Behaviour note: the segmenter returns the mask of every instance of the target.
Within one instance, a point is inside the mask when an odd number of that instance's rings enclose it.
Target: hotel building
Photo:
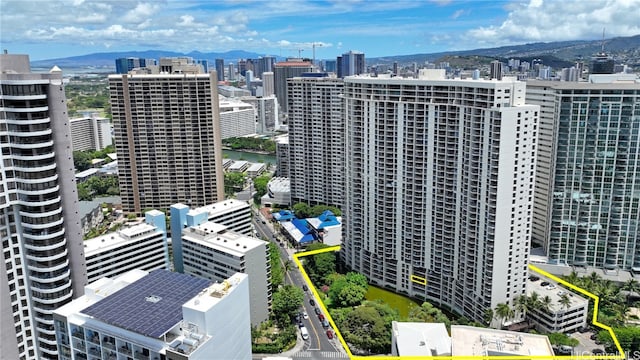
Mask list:
[[[342,94],[343,90],[343,79],[324,77],[296,77],[288,80],[289,124],[289,154],[288,165],[292,203],[303,202],[310,204],[323,204],[341,206],[344,198],[344,141],[345,125]]]
[[[205,74],[193,74],[109,75],[109,81],[118,163],[120,190],[124,212],[140,214],[144,209],[168,209],[170,205],[180,202],[194,206],[201,206],[218,201],[224,198],[220,124],[216,72]]]
[[[589,82],[527,81],[527,103],[540,105],[541,109],[534,217],[534,241],[545,246],[550,263],[602,268],[610,270],[640,270],[640,84],[635,75],[591,75]]]
[[[71,135],[74,151],[101,150],[113,144],[112,138],[110,122],[108,118],[101,118],[93,115],[79,118],[71,119],[70,120]]]
[[[47,74],[31,73],[28,56],[3,54],[0,58],[0,146],[1,150],[0,173],[0,239],[2,243],[3,262],[0,268],[0,357],[8,359],[57,359],[57,351],[52,315],[54,310],[81,295],[87,279],[84,261],[81,224],[72,153],[72,147],[63,80],[61,71],[56,66]]]
[[[365,275],[371,283],[442,305],[475,321],[484,322],[485,312],[500,303],[513,305],[514,299],[526,291],[527,263],[530,243],[536,146],[539,106],[525,104],[525,84],[510,78],[501,80],[474,80],[444,79],[444,70],[422,70],[418,79],[358,76],[344,78],[344,91],[346,120],[345,171],[345,203],[343,209],[344,236],[341,257],[348,267]]]

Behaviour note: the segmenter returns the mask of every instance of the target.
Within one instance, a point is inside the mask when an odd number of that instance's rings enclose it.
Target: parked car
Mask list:
[[[303,320],[304,319],[308,319],[308,315],[306,311],[302,313]]]
[[[320,315],[321,314],[321,310],[317,307],[315,307],[314,310],[317,315]]]
[[[309,334],[307,329],[304,326],[300,328],[301,336],[303,340],[308,340],[309,338]]]
[[[549,285],[550,283],[546,281],[542,281],[544,282],[541,282],[540,286],[544,287]]]
[[[308,291],[308,286],[307,285],[303,285],[302,289],[303,287],[303,291]]]
[[[325,318],[323,314],[319,314],[318,317],[321,322],[325,320]]]
[[[314,300],[315,299],[311,298],[310,297],[309,302],[311,306],[315,306],[316,305]]]
[[[605,354],[605,351],[601,349],[597,348],[593,349],[591,350],[593,351],[591,351],[593,355],[600,355]]]
[[[333,339],[334,336],[332,330],[330,329],[329,328],[326,332],[328,339]]]
[[[537,276],[531,275],[530,277],[529,275],[529,280],[533,282],[535,282],[539,280],[540,278]]]
[[[329,320],[323,319],[325,320],[321,320],[322,326],[325,328],[329,328],[330,326],[329,322],[327,321]]]
[[[301,320],[298,324],[299,329],[300,328],[304,327],[304,325],[302,321]]]

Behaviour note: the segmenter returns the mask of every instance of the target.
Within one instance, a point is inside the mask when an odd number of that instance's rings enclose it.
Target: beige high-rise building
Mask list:
[[[81,222],[78,212],[78,199],[73,164],[70,130],[62,74],[55,66],[48,75],[31,73],[28,55],[0,55],[0,179],[0,238],[3,254],[0,269],[0,359],[58,359],[53,317],[53,311],[83,294],[87,279],[85,266]]]
[[[202,206],[222,200],[224,196],[219,107],[217,85],[217,74],[213,71],[208,74],[195,74],[111,75],[109,81],[114,127],[115,144],[118,158],[120,189],[124,212],[140,214],[144,209],[168,209],[171,205],[179,202],[193,206]]]

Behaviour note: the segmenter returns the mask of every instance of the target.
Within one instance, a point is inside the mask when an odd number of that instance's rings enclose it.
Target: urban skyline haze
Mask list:
[[[639,12],[640,0],[591,0],[586,2],[533,0],[527,1],[469,1],[429,0],[407,1],[358,0],[344,1],[242,1],[234,0],[140,1],[66,0],[57,2],[5,0],[0,3],[0,45],[11,53],[26,53],[34,60],[50,59],[102,52],[164,49],[182,52],[222,52],[239,49],[270,55],[311,57],[315,43],[316,59],[328,59],[352,49],[365,52],[368,57],[374,57],[473,49],[536,42],[571,40],[593,40],[601,37],[604,28],[606,38],[640,34]]]

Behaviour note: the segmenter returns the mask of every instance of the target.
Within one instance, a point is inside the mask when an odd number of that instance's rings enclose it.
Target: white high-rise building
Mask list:
[[[295,77],[288,80],[289,124],[289,154],[288,165],[291,190],[291,199],[293,203],[302,202],[313,204],[323,204],[341,206],[344,198],[344,141],[345,125],[342,94],[343,90],[343,79],[324,77]]]
[[[485,322],[486,311],[503,302],[513,306],[514,299],[525,293],[531,227],[538,115],[539,106],[525,104],[525,84],[508,77],[503,80],[444,80],[444,70],[422,70],[418,79],[347,77],[344,82],[346,125],[345,165],[346,169],[345,203],[343,209],[344,238],[341,256],[348,267],[365,275],[373,284],[437,303],[476,321]]]
[[[274,73],[270,71],[269,72],[265,72],[262,74],[263,86],[263,96],[268,96],[275,95],[274,82]]]
[[[31,73],[28,56],[3,54],[0,58],[0,153],[0,238],[2,245],[3,260],[0,269],[0,359],[48,359],[58,358],[52,314],[54,310],[82,294],[87,278],[84,262],[82,232],[73,162],[70,132],[62,73],[56,66],[47,74]]]
[[[225,139],[233,137],[241,137],[254,134],[256,133],[256,124],[255,111],[252,105],[235,99],[230,99],[221,97],[219,101],[220,121],[220,133],[221,139]]]
[[[544,246],[550,261],[554,263],[603,268],[611,270],[619,269],[640,272],[640,82],[633,76],[619,74],[609,75],[591,75],[590,82],[527,81],[527,103],[540,104],[541,110],[534,221],[533,227],[534,241]]]
[[[71,134],[74,151],[97,150],[101,150],[113,144],[110,122],[108,118],[101,118],[94,115],[74,119],[70,119]]]
[[[54,315],[57,340],[60,351],[60,360],[83,359],[210,360],[251,360],[251,331],[249,314],[246,310],[249,306],[248,275],[236,273],[219,283],[213,283],[209,280],[163,270],[148,271],[132,270],[116,278],[103,278],[86,286],[84,296],[55,311]]]

